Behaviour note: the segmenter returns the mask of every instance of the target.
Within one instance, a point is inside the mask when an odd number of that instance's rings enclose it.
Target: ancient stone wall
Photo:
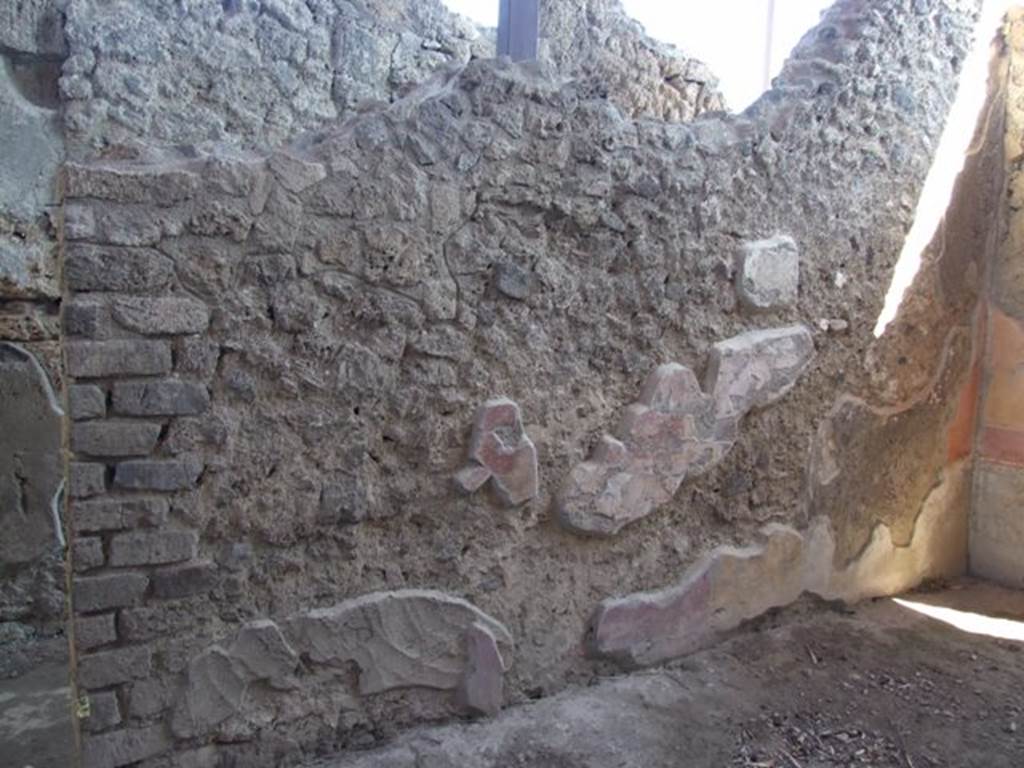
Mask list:
[[[78,683],[93,705],[84,745],[86,765],[168,764],[282,764],[321,750],[366,746],[414,722],[488,713],[631,664],[653,663],[702,645],[741,620],[810,591],[847,599],[894,591],[963,568],[967,500],[956,410],[972,358],[972,314],[987,253],[983,228],[957,225],[984,208],[990,188],[982,181],[930,249],[903,311],[880,341],[871,334],[971,37],[975,2],[839,2],[796,50],[773,89],[742,117],[708,116],[687,125],[629,119],[582,80],[565,80],[550,66],[476,61],[395,101],[269,153],[148,152],[65,168],[63,329],[67,336]],[[993,182],[988,151],[977,154],[965,178]]]
[[[494,54],[494,31],[477,29],[469,20],[449,12],[440,0],[207,0],[173,4],[160,0],[68,0],[66,34],[69,54],[60,83],[68,141],[78,158],[133,141],[181,143],[223,142],[264,149],[281,144],[298,133],[323,127],[370,103],[394,101],[437,71]],[[618,0],[590,0],[586,3],[546,0],[543,9],[544,54],[565,75],[591,77],[591,84],[628,113],[682,121],[723,105],[714,78],[704,65],[650,39],[622,10]]]
[[[57,172],[66,155],[81,159],[99,154],[130,155],[133,145],[211,144],[266,150],[299,133],[332,124],[372,102],[391,102],[438,70],[493,53],[493,35],[448,12],[441,2],[362,0],[254,0],[175,3],[160,0],[111,2],[91,0],[11,0],[0,7],[0,202],[0,340],[13,343],[0,385],[11,400],[0,427],[7,438],[0,487],[10,551],[35,552],[34,559],[0,557],[0,622],[10,623],[1,636],[21,641],[59,631],[62,600],[61,544],[52,514],[52,500],[33,495],[26,508],[12,501],[21,498],[15,457],[45,445],[55,451],[36,467],[58,470],[60,423],[48,419],[38,441],[20,420],[21,412],[34,413],[61,388],[57,251]],[[655,44],[610,0],[592,3],[585,25],[578,25],[576,3],[552,0],[545,5],[545,49],[566,75],[585,70],[610,99],[629,112],[683,120],[720,105],[713,78],[700,63]],[[36,366],[22,351],[35,358],[49,381],[35,381]],[[60,481],[56,476],[32,479],[48,487]],[[44,532],[50,546],[43,553],[36,544]],[[16,653],[4,640],[8,658]]]

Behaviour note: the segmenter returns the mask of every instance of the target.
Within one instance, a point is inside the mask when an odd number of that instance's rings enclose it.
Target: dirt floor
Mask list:
[[[821,768],[837,766],[1021,768],[1024,764],[1024,622],[1024,595],[979,582],[967,581],[903,597],[917,608],[887,599],[870,601],[853,609],[809,601],[753,622],[728,641],[666,669],[635,673],[507,711],[493,721],[417,730],[380,749],[321,762],[320,766],[372,768],[507,768],[514,765],[553,768],[677,768],[684,766],[734,766],[746,768]],[[952,608],[948,616],[977,626],[977,615],[996,619],[985,627],[1016,639],[973,634],[917,611]]]

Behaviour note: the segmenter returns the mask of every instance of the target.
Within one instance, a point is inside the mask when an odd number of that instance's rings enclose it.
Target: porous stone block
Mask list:
[[[157,527],[166,522],[169,510],[168,499],[157,497],[155,498],[138,498],[90,500],[73,502],[71,506],[71,517],[74,530],[79,533],[106,531],[140,527]]]
[[[92,649],[115,642],[117,638],[114,612],[76,618],[74,623],[75,635],[75,645],[79,652]]]
[[[768,239],[745,243],[741,246],[736,265],[736,290],[744,305],[753,310],[767,311],[792,305],[798,299],[799,277],[799,252],[795,242],[790,236],[780,235]]]
[[[138,607],[121,609],[118,614],[118,634],[122,641],[133,642],[158,641],[162,638],[189,632],[201,623],[205,608],[199,600],[186,601],[150,601]]]
[[[68,253],[65,262],[65,276],[70,290],[83,292],[96,291],[149,294],[164,290],[171,282],[174,276],[173,261],[157,251],[149,249],[121,248],[75,244],[68,247]]]
[[[82,655],[78,661],[78,684],[87,689],[99,689],[148,677],[152,670],[152,655],[150,649],[144,646],[134,646]]]
[[[172,742],[161,723],[143,728],[117,730],[97,735],[88,736],[83,740],[82,751],[82,768],[118,768],[160,755],[170,749]]]
[[[68,373],[73,376],[83,378],[96,378],[116,376],[155,375],[169,373],[172,364],[170,344],[164,341],[112,340],[108,341],[83,341],[69,342],[66,346]]]
[[[70,414],[72,419],[79,420],[101,418],[106,415],[106,394],[101,388],[94,385],[81,385],[77,384],[69,386],[68,393]]]
[[[156,423],[138,422],[93,421],[74,425],[71,430],[71,447],[74,452],[85,455],[103,457],[144,456],[150,454],[156,446],[161,430],[161,425]]]
[[[112,537],[109,547],[109,560],[111,566],[155,565],[179,562],[193,558],[196,554],[198,543],[198,535],[193,531],[175,531],[160,530],[151,532],[121,533]]]
[[[134,460],[123,462],[117,465],[114,477],[114,483],[117,487],[134,490],[170,491],[187,490],[194,488],[202,469],[202,464],[194,460],[187,459],[183,460]]]
[[[92,612],[133,605],[139,602],[146,591],[150,579],[143,574],[137,573],[117,573],[75,578],[73,588],[73,597],[74,609],[78,612]]]
[[[531,286],[531,275],[529,271],[515,264],[509,263],[500,263],[495,265],[494,272],[495,287],[502,294],[515,300],[524,301],[529,297]]]
[[[75,572],[87,571],[102,566],[104,562],[104,556],[101,538],[95,537],[81,537],[74,540],[72,544],[72,562]]]
[[[156,570],[151,575],[154,597],[167,599],[185,597],[204,593],[212,589],[216,583],[217,568],[214,563],[207,561],[202,561]]]
[[[108,730],[120,724],[122,719],[116,691],[101,691],[88,694],[90,709],[88,717],[82,720],[83,729],[89,733],[97,733]]]
[[[93,300],[77,296],[65,304],[63,318],[63,326],[66,337],[82,337],[92,339],[99,339],[108,334],[107,309],[103,303]]]
[[[95,463],[69,462],[69,493],[72,498],[86,498],[103,493],[106,488],[106,467],[102,464]]]
[[[206,411],[210,402],[209,394],[205,386],[192,382],[176,380],[158,380],[160,381],[116,382],[113,391],[113,409],[116,414],[138,416],[159,416],[192,415],[200,414]]]
[[[147,335],[177,335],[199,333],[205,330],[209,324],[209,313],[205,303],[189,297],[127,297],[113,301],[112,313],[115,320],[126,329]]]

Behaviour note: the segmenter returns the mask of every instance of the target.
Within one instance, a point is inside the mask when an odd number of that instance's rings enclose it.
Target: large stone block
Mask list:
[[[34,356],[16,346],[0,342],[0,531],[0,565],[27,563],[60,548],[63,540],[58,509],[59,492],[62,486],[61,429],[62,412],[46,374]],[[72,477],[72,492],[86,490]]]
[[[213,562],[203,561],[156,570],[151,574],[154,597],[168,599],[185,597],[209,592],[216,585],[217,567]]]
[[[104,555],[102,541],[99,537],[79,537],[72,542],[72,552],[71,561],[75,572],[82,572],[98,568],[104,564]]]
[[[149,455],[156,446],[161,430],[161,424],[146,422],[93,421],[74,425],[71,431],[71,448],[75,453],[89,456],[108,457],[141,456]]]
[[[196,415],[205,412],[209,406],[210,400],[209,393],[203,385],[193,382],[174,380],[157,380],[159,381],[116,382],[113,391],[113,409],[116,414],[138,416],[159,416]]]
[[[82,768],[118,768],[160,755],[170,749],[172,742],[163,725],[159,724],[143,728],[133,729],[123,729],[86,737],[83,741],[82,750]]]
[[[102,291],[149,294],[158,292],[166,288],[174,278],[173,261],[154,249],[122,248],[74,244],[69,246],[65,262],[65,276],[69,288],[74,291]]]
[[[71,514],[72,526],[77,533],[82,533],[117,530],[128,528],[161,526],[168,519],[169,503],[165,498],[133,498],[74,501],[71,506]]]
[[[73,588],[73,604],[76,612],[92,612],[133,605],[138,603],[147,590],[149,582],[148,577],[140,573],[116,573],[85,577],[81,576],[75,578]]]
[[[86,498],[103,493],[106,489],[106,466],[98,463],[69,462],[69,495],[74,499]]]
[[[74,624],[75,635],[74,640],[76,649],[80,652],[89,650],[116,642],[117,636],[114,612],[96,615],[79,617],[75,619]]]
[[[767,311],[792,305],[798,299],[799,277],[799,255],[797,245],[791,237],[780,235],[768,239],[745,243],[741,246],[736,265],[736,290],[744,305],[753,310]]]
[[[70,415],[73,420],[81,420],[101,418],[106,415],[106,394],[101,388],[94,385],[71,385],[68,389]]]
[[[114,535],[109,543],[109,561],[111,566],[155,565],[173,563],[191,559],[196,555],[198,544],[198,535],[193,531],[158,530],[150,532],[123,533]]]
[[[102,691],[92,693],[88,695],[90,707],[89,716],[82,721],[82,728],[88,733],[97,733],[108,730],[121,723],[122,719],[116,691]]]
[[[171,369],[172,361],[170,344],[164,341],[112,340],[108,341],[87,341],[69,342],[66,346],[68,373],[73,376],[83,378],[98,378],[115,376],[156,375],[168,373]]]
[[[122,326],[129,330],[148,335],[177,335],[199,333],[205,330],[209,324],[209,313],[205,304],[191,297],[128,297],[115,300],[112,306],[113,317]]]
[[[119,463],[115,470],[114,485],[120,488],[132,490],[169,491],[188,490],[194,488],[202,469],[202,465],[199,461],[190,459],[180,460],[132,460]]]
[[[146,646],[134,646],[82,655],[78,661],[78,681],[80,686],[87,689],[97,689],[128,682],[137,679],[144,679],[150,675],[152,670],[152,651]]]

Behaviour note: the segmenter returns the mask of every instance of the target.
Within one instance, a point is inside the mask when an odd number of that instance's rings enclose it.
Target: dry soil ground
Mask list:
[[[504,768],[518,765],[548,768],[680,768],[691,766],[761,768],[831,768],[835,766],[1024,768],[1024,622],[1024,594],[976,582],[963,582],[906,596],[906,601],[960,611],[949,616],[977,625],[973,614],[1004,619],[987,628],[1018,637],[1010,640],[967,632],[888,599],[867,602],[853,609],[809,601],[749,624],[726,642],[665,669],[628,675],[507,711],[493,721],[418,730],[383,748],[320,763],[331,768]]]

